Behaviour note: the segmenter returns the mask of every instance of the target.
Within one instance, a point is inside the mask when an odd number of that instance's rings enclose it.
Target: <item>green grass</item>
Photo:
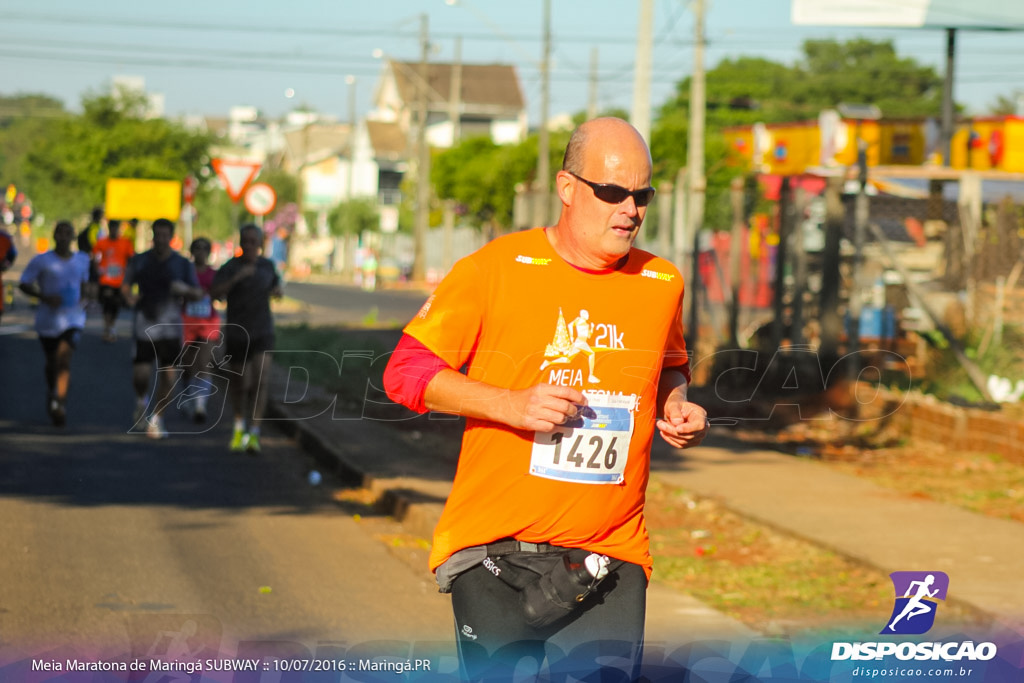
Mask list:
[[[1008,325],[1004,328],[1001,343],[990,343],[983,354],[979,350],[985,330],[975,328],[968,333],[965,342],[965,354],[976,363],[985,376],[993,374],[1016,381],[1024,378],[1024,326]],[[960,365],[951,349],[936,347],[931,352],[926,376],[921,379],[919,388],[944,400],[956,397],[973,402],[981,402],[984,398],[971,381],[965,369]]]
[[[303,325],[277,327],[274,359],[280,364],[298,365],[308,371],[310,381],[337,395],[342,409],[361,409],[367,397],[380,397],[383,386],[383,373],[391,348],[387,348],[372,334],[363,331],[326,327],[314,327]]]

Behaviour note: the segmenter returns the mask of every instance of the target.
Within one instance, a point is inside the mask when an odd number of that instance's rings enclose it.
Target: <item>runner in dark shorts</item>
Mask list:
[[[234,410],[234,428],[230,447],[232,451],[247,451],[254,454],[260,451],[260,424],[266,405],[267,391],[259,391],[259,382],[269,368],[269,356],[266,352],[274,348],[274,325],[269,298],[281,296],[281,280],[272,261],[261,256],[264,239],[263,230],[252,223],[241,227],[239,239],[243,254],[226,262],[217,272],[211,290],[213,297],[227,301],[226,324],[223,329],[225,352],[229,366],[240,376],[231,382],[229,388]]]

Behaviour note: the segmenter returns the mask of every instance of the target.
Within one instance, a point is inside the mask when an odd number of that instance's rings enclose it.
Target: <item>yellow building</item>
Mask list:
[[[918,166],[928,163],[942,165],[938,125],[934,120],[898,120],[858,121],[843,119],[833,112],[823,112],[817,121],[730,127],[724,131],[729,146],[731,163],[762,173],[793,175],[817,168],[846,167],[856,164],[858,138],[867,143],[867,162],[869,166]],[[1024,117],[998,116],[962,120],[957,125],[952,140],[951,167],[956,169],[991,170],[1024,173]]]

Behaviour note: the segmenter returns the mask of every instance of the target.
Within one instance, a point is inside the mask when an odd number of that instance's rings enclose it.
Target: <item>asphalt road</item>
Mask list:
[[[306,305],[300,313],[285,313],[276,315],[279,322],[285,323],[297,320],[320,324],[359,324],[368,323],[389,324],[400,327],[405,325],[418,311],[428,296],[427,292],[415,289],[405,290],[383,290],[368,292],[354,285],[305,282],[288,282],[285,287],[285,295]]]
[[[67,427],[52,428],[45,413],[42,350],[28,326],[30,312],[23,306],[5,314],[0,329],[0,680],[4,680],[4,664],[29,656],[72,648],[93,657],[122,653],[170,653],[178,641],[181,651],[233,657],[256,646],[302,655],[362,648],[372,656],[423,647],[428,640],[442,650],[453,642],[450,607],[427,573],[403,563],[332,495],[331,481],[312,487],[306,477],[313,464],[289,439],[272,430],[264,436],[264,453],[255,457],[227,452],[231,426],[227,417],[199,427],[174,408],[168,412],[169,440],[153,441],[132,429],[131,361],[127,319],[121,320],[122,339],[113,345],[100,342],[98,316],[92,317],[73,360]],[[211,400],[211,416],[219,414],[223,393]]]

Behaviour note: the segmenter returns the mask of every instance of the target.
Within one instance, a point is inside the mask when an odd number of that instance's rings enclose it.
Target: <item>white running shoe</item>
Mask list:
[[[162,416],[154,415],[147,419],[146,436],[152,439],[164,439],[168,437],[168,433],[164,427]]]

